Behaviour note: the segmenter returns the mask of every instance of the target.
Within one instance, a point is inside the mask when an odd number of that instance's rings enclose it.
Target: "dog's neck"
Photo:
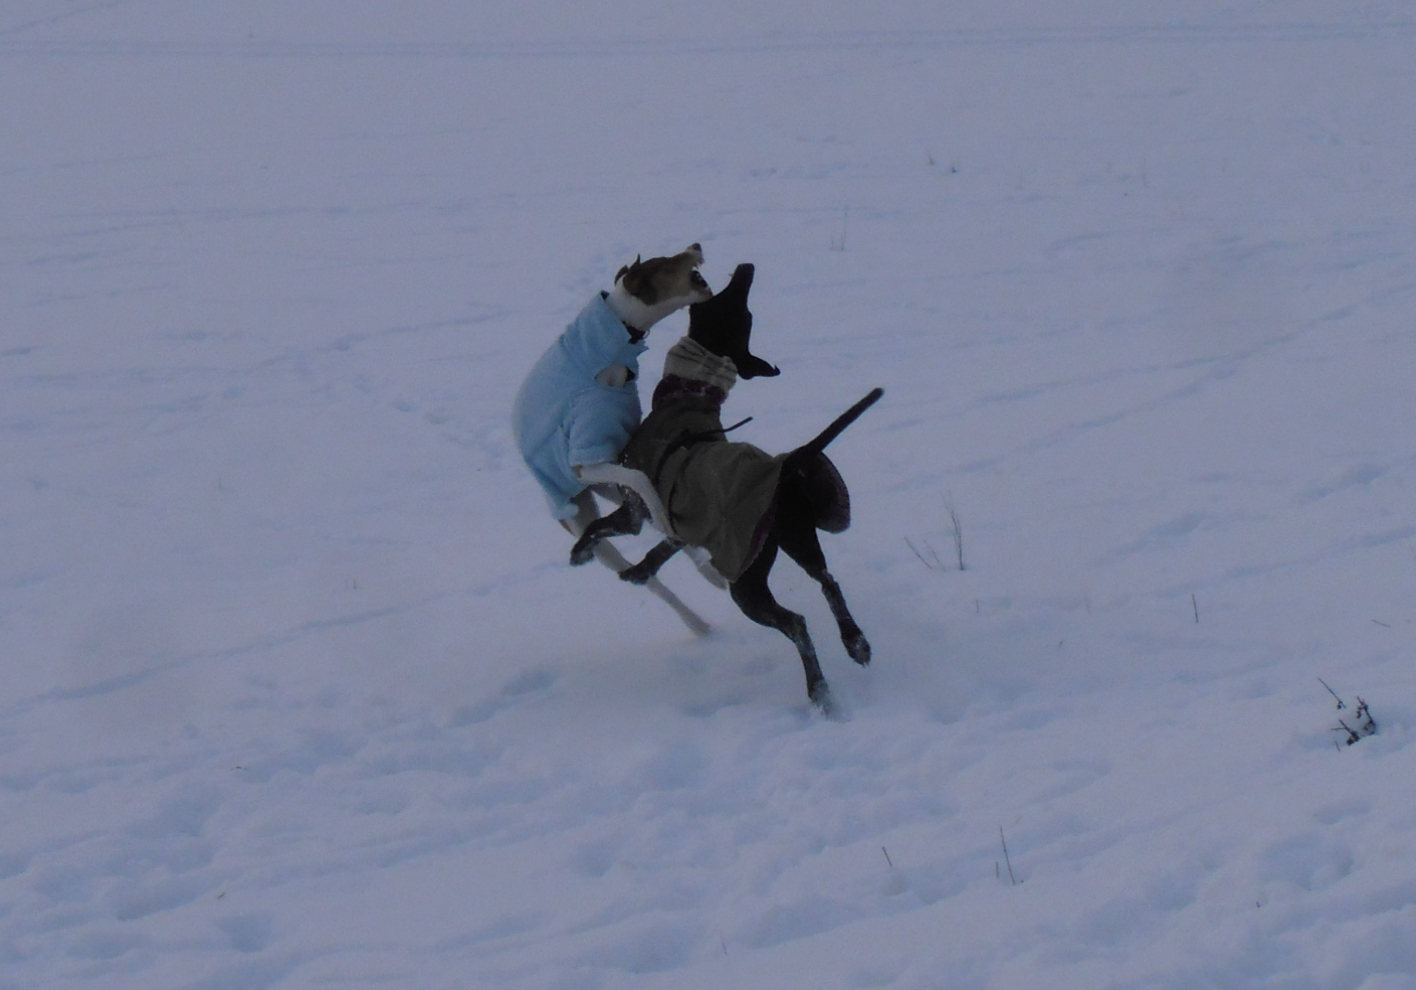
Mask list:
[[[731,359],[714,353],[692,338],[686,336],[671,347],[665,358],[664,373],[653,394],[652,405],[656,407],[663,403],[689,397],[705,398],[712,405],[721,407],[738,377],[734,363]]]
[[[655,324],[667,316],[687,305],[691,300],[680,298],[667,299],[655,304],[648,304],[633,295],[625,289],[622,282],[616,282],[612,289],[605,293],[605,299],[611,310],[638,338],[646,335]]]

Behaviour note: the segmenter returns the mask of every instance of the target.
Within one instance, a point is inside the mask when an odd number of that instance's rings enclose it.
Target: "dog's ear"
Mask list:
[[[729,356],[733,359],[740,378],[773,377],[780,374],[780,369],[766,361],[750,353],[750,337],[754,319],[748,305],[748,295],[755,279],[755,266],[750,263],[743,263],[736,267],[728,286],[714,298],[714,303],[720,301],[731,315],[732,330]]]
[[[752,315],[747,303],[747,297],[754,278],[754,266],[748,262],[737,266],[728,285],[704,302],[694,304],[690,309],[690,335],[721,355],[726,356],[735,345],[745,346],[752,327]]]
[[[728,285],[706,302],[691,306],[689,336],[715,354],[732,360],[741,378],[770,377],[780,374],[780,369],[750,353],[750,345],[753,317],[748,305],[748,297],[755,275],[755,267],[748,262],[737,266]]]
[[[637,255],[635,260],[631,265],[623,266],[618,270],[614,279],[615,284],[619,282],[629,273],[638,269],[641,265],[641,255]]]
[[[744,379],[759,377],[774,377],[780,375],[779,368],[754,355],[749,354],[741,359],[734,357],[734,364],[740,377]]]

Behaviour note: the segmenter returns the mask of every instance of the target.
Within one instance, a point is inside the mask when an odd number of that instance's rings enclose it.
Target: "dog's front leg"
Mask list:
[[[646,589],[671,607],[695,635],[706,636],[712,632],[711,626],[684,603],[656,577],[649,579],[645,585]],[[592,493],[587,489],[573,500],[577,510],[573,518],[561,520],[561,525],[573,535],[578,537],[599,515]],[[630,564],[610,542],[604,540],[593,549],[594,557],[617,574],[629,568]]]
[[[576,466],[577,477],[592,484],[605,483],[617,485],[636,494],[644,505],[654,526],[667,538],[674,540],[675,536],[669,515],[647,475],[641,471],[611,463]]]
[[[641,562],[619,573],[621,579],[637,585],[643,585],[656,575],[663,565],[677,553],[683,544],[677,540],[667,539],[662,541],[650,550]]]
[[[648,518],[649,511],[634,492],[622,489],[623,501],[619,508],[605,516],[594,519],[585,525],[570,554],[571,566],[579,566],[589,562],[595,555],[596,549],[601,541],[615,535],[636,535],[641,531],[644,520]]]

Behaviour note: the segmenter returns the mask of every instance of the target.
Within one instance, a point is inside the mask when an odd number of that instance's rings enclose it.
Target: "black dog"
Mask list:
[[[776,376],[780,370],[749,352],[752,317],[746,301],[755,270],[750,263],[737,267],[729,285],[710,300],[690,306],[690,332],[669,351],[664,376],[654,391],[652,410],[624,450],[623,463],[647,474],[670,516],[675,533],[650,551],[642,562],[620,573],[622,578],[637,583],[647,581],[684,543],[709,549],[714,567],[727,579],[733,600],[750,620],[780,630],[794,642],[802,658],[810,700],[824,711],[831,710],[830,693],[803,617],[779,605],[766,582],[780,549],[821,585],[848,653],[861,666],[870,663],[872,649],[848,609],[839,586],[828,570],[816,531],[841,532],[850,525],[848,489],[823,449],[884,393],[875,389],[811,442],[787,454],[773,456],[749,444],[729,442],[719,414],[735,378]],[[590,524],[572,550],[572,564],[589,561],[599,540],[616,535],[638,533],[649,512],[632,494],[618,510]]]

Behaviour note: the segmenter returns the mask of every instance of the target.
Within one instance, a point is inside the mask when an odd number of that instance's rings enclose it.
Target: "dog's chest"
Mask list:
[[[671,398],[663,398],[657,391],[651,411],[635,432],[625,449],[623,459],[625,465],[644,472],[657,489],[666,483],[665,472],[668,461],[674,454],[691,446],[724,439],[720,412],[721,404],[702,394],[681,393]]]
[[[727,396],[727,391],[718,385],[698,379],[669,374],[664,376],[657,385],[651,400],[651,408],[656,411],[662,406],[666,407],[676,402],[688,402],[694,410],[711,406],[715,416],[719,414]]]
[[[721,404],[703,395],[682,395],[671,400],[658,399],[625,450],[624,463],[648,475],[671,517],[676,532],[683,541],[708,550],[718,571],[731,581],[740,575],[760,547],[761,524],[774,504],[782,460],[748,443],[727,441],[720,414]]]

